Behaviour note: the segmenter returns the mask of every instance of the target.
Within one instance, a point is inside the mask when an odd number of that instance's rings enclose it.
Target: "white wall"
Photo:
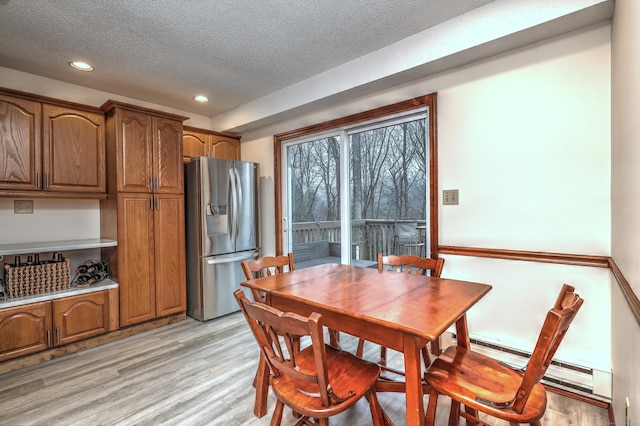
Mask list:
[[[640,35],[640,2],[633,0],[617,0],[613,22],[612,47],[612,216],[612,255],[636,294],[640,294],[640,264],[638,260],[640,227],[640,124],[639,118],[640,106]],[[629,397],[631,405],[631,424],[640,425],[640,327],[629,311],[628,305],[621,292],[616,288],[612,296],[612,335],[614,379],[614,404],[616,421],[623,425],[625,398]]]
[[[242,148],[243,159],[260,161],[262,177],[273,180],[273,134],[290,130],[433,92],[438,92],[438,135],[439,189],[460,189],[460,206],[439,206],[440,244],[580,254],[610,255],[610,24],[604,24],[476,63],[377,94],[244,134]],[[542,320],[564,282],[575,285],[586,301],[558,355],[564,361],[606,370],[610,369],[610,347],[606,338],[610,332],[610,274],[604,269],[448,256],[443,276],[491,283],[495,289],[469,313],[471,332],[516,348],[531,350]],[[275,241],[273,221],[262,219],[265,252],[275,251],[266,242]],[[273,193],[262,193],[263,207],[269,211],[274,208]]]

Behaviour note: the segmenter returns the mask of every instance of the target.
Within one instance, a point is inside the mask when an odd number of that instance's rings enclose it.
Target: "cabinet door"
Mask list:
[[[183,133],[183,158],[186,163],[193,157],[206,156],[207,154],[209,134],[198,132],[185,129]]]
[[[55,191],[95,193],[106,193],[104,115],[51,105],[43,104],[43,169],[44,177],[43,190]]]
[[[211,135],[211,142],[209,152],[209,156],[225,159],[234,160],[240,160],[240,141],[234,138],[215,135]]]
[[[156,305],[156,315],[159,317],[186,311],[186,268],[184,222],[184,196],[177,194],[156,195],[154,218],[155,251],[156,259],[155,263]]]
[[[154,256],[153,216],[152,207],[153,199],[151,194],[118,194],[118,251],[120,314],[120,326],[125,326],[149,320],[155,318],[155,297]],[[172,243],[177,245],[177,240]]]
[[[50,347],[51,331],[51,306],[50,302],[42,302],[17,307],[4,309],[0,311],[0,361],[2,361],[13,358],[48,349]]]
[[[109,300],[107,291],[101,291],[55,300],[52,302],[53,308],[53,322],[54,338],[55,345],[62,345],[93,336],[105,333],[109,330]]]
[[[153,161],[151,116],[141,113],[118,108],[116,112],[116,138],[118,145],[117,154],[119,167],[117,175],[117,181],[118,191],[129,192],[152,192]]]
[[[154,144],[154,191],[160,193],[182,193],[184,184],[183,177],[182,136],[183,126],[181,122],[173,120],[158,117],[154,117],[153,122]]]
[[[41,162],[41,103],[8,96],[0,95],[0,189],[25,190],[40,190]]]

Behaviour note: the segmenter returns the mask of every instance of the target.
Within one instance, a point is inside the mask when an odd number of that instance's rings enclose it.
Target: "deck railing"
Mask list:
[[[381,219],[363,219],[352,221],[351,225],[352,245],[352,258],[364,260],[376,260],[378,252],[387,253],[394,253],[394,246],[395,220]],[[341,228],[339,221],[326,221],[322,222],[300,222],[292,224],[293,244],[320,241],[329,241],[334,246],[340,243]],[[418,226],[425,226],[425,220],[417,222]]]

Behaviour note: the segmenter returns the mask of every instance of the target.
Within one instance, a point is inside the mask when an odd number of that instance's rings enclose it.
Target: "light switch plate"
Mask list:
[[[450,190],[443,190],[443,205],[458,205],[459,203],[459,190],[457,189],[452,189]]]
[[[33,214],[33,200],[14,200],[14,214]]]

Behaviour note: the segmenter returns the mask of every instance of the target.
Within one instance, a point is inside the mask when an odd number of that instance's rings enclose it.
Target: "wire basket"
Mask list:
[[[63,261],[32,265],[16,266],[5,264],[5,292],[9,298],[16,298],[57,291],[67,289],[71,287],[70,276],[70,263],[69,259],[63,259]]]

